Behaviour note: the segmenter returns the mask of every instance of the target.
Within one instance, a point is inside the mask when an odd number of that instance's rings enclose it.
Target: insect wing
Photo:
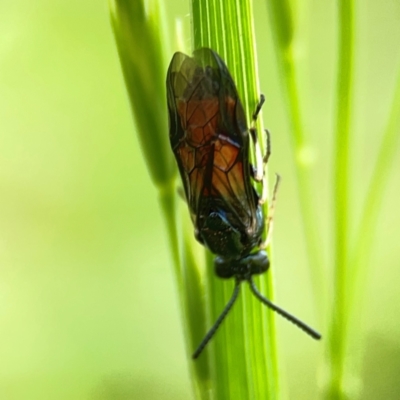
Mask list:
[[[251,226],[255,219],[255,192],[250,183],[250,167],[248,159],[249,143],[249,136],[244,111],[234,83],[225,64],[215,52],[204,47],[194,52],[192,58],[178,52],[173,56],[167,75],[167,91],[170,126],[170,141],[177,160],[193,222],[197,227],[199,215],[207,214],[207,209],[212,204],[225,212],[226,216],[232,224],[240,229]]]

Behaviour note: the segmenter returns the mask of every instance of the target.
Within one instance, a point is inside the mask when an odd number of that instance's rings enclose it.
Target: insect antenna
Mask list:
[[[249,283],[252,292],[260,301],[271,309],[279,314],[294,324],[306,333],[313,338],[317,340],[321,339],[322,335],[309,326],[273,303],[263,296],[258,290],[254,282],[251,277],[247,279]]]
[[[197,359],[207,344],[216,332],[235,302],[238,297],[240,290],[240,280],[236,280],[235,287],[231,298],[218,318],[212,327],[208,332],[192,356],[192,359]]]

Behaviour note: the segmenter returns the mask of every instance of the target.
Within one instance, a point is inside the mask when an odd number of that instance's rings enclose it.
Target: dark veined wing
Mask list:
[[[197,227],[198,216],[213,207],[223,210],[232,225],[240,228],[248,227],[254,223],[256,195],[250,181],[249,154],[249,136],[244,111],[233,80],[226,66],[217,53],[206,47],[193,52],[193,58],[179,52],[174,54],[167,73],[167,92],[170,127],[170,137],[171,145],[176,157],[193,222]]]

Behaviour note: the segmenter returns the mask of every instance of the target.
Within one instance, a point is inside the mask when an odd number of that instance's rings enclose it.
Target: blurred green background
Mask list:
[[[0,399],[190,399],[192,395],[183,344],[183,335],[166,236],[155,190],[149,179],[135,133],[110,23],[107,3],[102,0],[71,1],[19,0],[0,3]],[[355,228],[392,98],[392,90],[400,60],[400,2],[366,0],[356,4],[356,66],[353,116],[351,228]],[[255,9],[261,87],[268,100],[262,117],[272,133],[273,152],[269,165],[270,174],[278,172],[283,176],[275,222],[274,247],[278,303],[317,328],[319,323],[313,300],[297,199],[294,166],[289,149],[289,138],[264,1],[256,0]],[[382,205],[371,260],[363,314],[367,343],[362,371],[361,399],[398,399],[400,391],[400,320],[398,311],[400,272],[399,226],[400,162],[397,156]],[[332,120],[336,40],[335,7],[332,1],[297,2],[299,73],[302,107],[310,143],[308,155],[313,168],[316,210],[321,227],[321,247],[330,269],[331,250],[331,210],[335,199],[330,189],[332,178]],[[278,334],[288,399],[316,399],[318,380],[321,376],[322,345],[316,344],[285,321],[278,319]],[[188,2],[174,0],[166,7],[172,33],[175,17],[180,17],[189,33]],[[190,36],[184,42],[190,49]]]

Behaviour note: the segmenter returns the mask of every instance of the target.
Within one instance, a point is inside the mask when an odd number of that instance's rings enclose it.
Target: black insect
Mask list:
[[[202,48],[195,51],[192,58],[180,52],[174,54],[167,73],[167,94],[169,117],[169,129],[171,146],[176,158],[197,240],[215,254],[215,273],[220,278],[235,278],[236,283],[232,297],[215,323],[193,354],[193,358],[197,358],[216,331],[237,299],[242,281],[247,281],[253,294],[263,303],[292,322],[315,339],[320,339],[321,335],[298,319],[272,303],[259,292],[252,279],[252,275],[264,273],[269,267],[269,261],[266,250],[271,232],[272,214],[279,177],[277,177],[268,217],[266,223],[261,205],[266,201],[267,195],[264,168],[270,154],[270,145],[269,134],[267,130],[267,152],[263,158],[257,139],[255,123],[264,101],[262,94],[254,113],[252,127],[248,128],[244,111],[234,82],[225,64],[216,52],[208,48]],[[250,135],[254,147],[256,168],[250,162]],[[263,188],[261,196],[256,192],[251,179],[261,183]],[[267,239],[262,238],[266,224],[268,230]]]

